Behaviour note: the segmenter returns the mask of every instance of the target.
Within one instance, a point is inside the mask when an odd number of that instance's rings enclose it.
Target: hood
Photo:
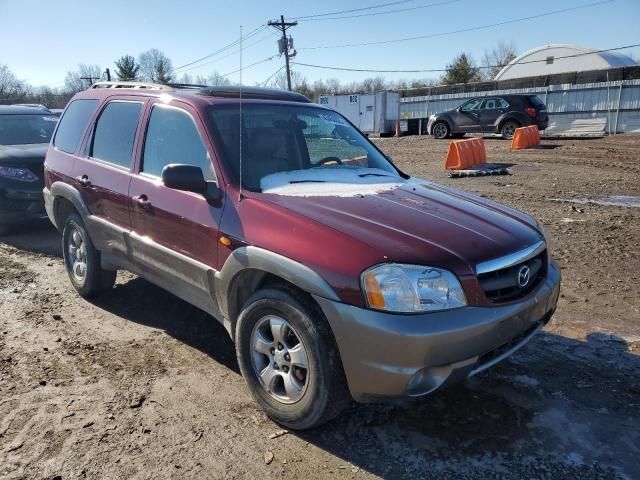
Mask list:
[[[27,145],[0,145],[0,164],[23,165],[43,165],[48,144],[29,144]]]
[[[506,255],[527,247],[542,239],[533,219],[525,214],[480,197],[419,179],[410,179],[399,183],[382,192],[348,197],[342,196],[289,196],[267,193],[261,195],[263,200],[293,211],[314,221],[321,223],[373,248],[389,261],[432,265],[450,269],[466,274],[472,273],[477,263]]]

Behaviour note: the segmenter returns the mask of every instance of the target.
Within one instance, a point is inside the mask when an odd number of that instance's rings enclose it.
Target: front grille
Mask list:
[[[479,282],[488,300],[492,302],[504,302],[516,300],[524,296],[534,289],[546,275],[546,267],[547,263],[546,250],[527,260],[510,267],[483,273],[478,275]],[[528,270],[528,280],[525,285],[522,278],[518,278],[525,274],[526,267]]]

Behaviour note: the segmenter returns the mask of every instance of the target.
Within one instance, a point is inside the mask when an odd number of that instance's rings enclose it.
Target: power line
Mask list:
[[[282,65],[272,74],[263,82],[262,83],[264,87],[266,87],[269,81],[279,73],[285,66],[286,65]]]
[[[431,34],[388,40],[337,45],[332,45],[309,47],[301,47],[300,50],[308,50],[338,48],[347,48],[365,46],[388,44],[397,43],[407,41],[431,38],[473,31],[485,29],[539,18],[597,6],[612,3],[618,0],[605,0],[583,5],[556,10],[539,14],[504,21],[495,23],[472,27],[446,32]]]
[[[241,51],[238,49],[234,50],[227,54],[197,65],[192,66],[181,71],[176,73],[185,73],[189,71],[209,65],[215,63],[219,62],[222,60],[237,54]],[[245,51],[253,46],[263,43],[266,39],[270,37],[273,32],[269,30],[270,34],[259,38],[256,42],[253,42],[246,46],[243,46],[243,51]]]
[[[220,53],[239,44],[241,40],[245,40],[255,35],[261,31],[267,28],[266,23],[261,25],[242,37],[242,39],[239,38],[232,42],[211,53],[192,61],[180,66],[173,69],[175,73],[175,71],[188,67],[219,54]]]
[[[304,20],[312,18],[323,17],[356,12],[396,5],[406,3],[410,3],[416,0],[401,0],[397,1],[374,5],[353,9],[337,11],[311,15],[304,16],[294,17],[294,20]]]
[[[264,59],[256,62],[254,63],[224,74],[221,76],[225,77],[241,71],[243,71],[254,66],[265,62],[270,61],[279,56],[278,54],[271,56]]]
[[[446,72],[447,68],[431,69],[401,70],[366,69],[361,69],[355,68],[326,66],[311,64],[297,62],[293,62],[294,65],[303,66],[314,68],[331,70],[355,72],[384,73],[431,73]],[[554,61],[564,59],[596,54],[606,52],[615,51],[638,47],[640,44],[633,44],[624,46],[606,49],[597,50],[576,54],[561,56],[554,56]],[[524,61],[498,65],[479,66],[475,69],[487,69],[500,67],[504,67],[508,65],[516,65],[538,63],[547,62],[546,57],[545,59]]]
[[[372,16],[376,16],[397,13],[433,7],[455,3],[462,0],[447,0],[445,1],[435,2],[424,5],[399,9],[390,10],[381,12],[365,13],[360,14],[350,15],[331,17],[325,17],[304,19],[299,21],[305,22],[306,21],[318,21],[335,20],[356,18]]]

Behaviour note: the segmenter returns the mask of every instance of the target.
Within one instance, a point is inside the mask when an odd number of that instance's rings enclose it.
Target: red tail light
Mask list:
[[[535,118],[537,113],[535,108],[533,107],[529,107],[525,109],[527,113],[530,117]]]

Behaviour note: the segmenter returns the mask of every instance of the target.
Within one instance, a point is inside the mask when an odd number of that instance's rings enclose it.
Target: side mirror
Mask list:
[[[206,195],[208,191],[208,185],[205,179],[202,171],[200,167],[182,164],[169,164],[164,167],[162,173],[162,180],[165,186],[173,189],[192,192],[199,194]]]

